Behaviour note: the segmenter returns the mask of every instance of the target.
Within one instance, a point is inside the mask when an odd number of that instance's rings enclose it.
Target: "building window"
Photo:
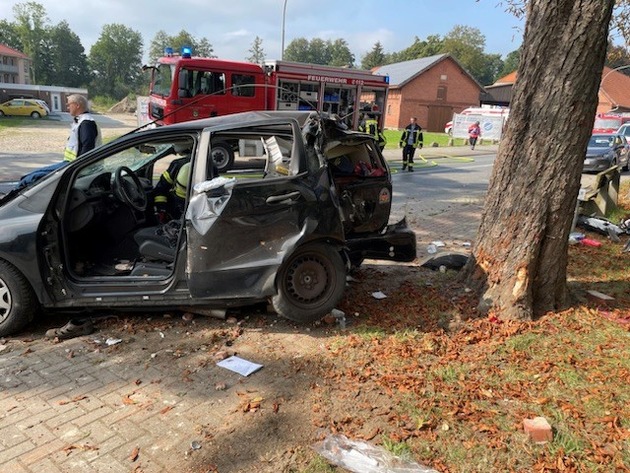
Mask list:
[[[447,99],[447,87],[445,86],[438,86],[437,91],[437,101],[446,101]]]

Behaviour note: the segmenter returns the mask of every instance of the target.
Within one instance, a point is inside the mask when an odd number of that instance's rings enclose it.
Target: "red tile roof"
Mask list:
[[[7,46],[3,44],[0,44],[0,55],[14,57],[16,57],[24,59],[29,59],[29,57],[23,53]]]
[[[514,84],[516,80],[517,76],[517,71],[515,71],[501,78],[497,79],[493,85],[508,84]]]
[[[630,108],[630,77],[620,72],[605,66],[602,73],[602,78],[600,84],[600,94],[602,94],[609,100],[613,108],[619,107]]]

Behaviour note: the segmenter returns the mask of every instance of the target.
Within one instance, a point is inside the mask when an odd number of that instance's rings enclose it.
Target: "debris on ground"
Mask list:
[[[426,258],[420,262],[420,266],[434,270],[441,270],[441,266],[447,269],[459,270],[467,263],[469,255],[455,252],[448,252],[446,253],[441,253],[437,255],[433,255]]]
[[[343,435],[328,435],[324,440],[315,444],[312,448],[335,466],[339,466],[355,473],[437,473],[437,470],[425,467],[415,462],[397,457],[381,447],[377,447],[365,442],[351,440]]]
[[[90,334],[95,330],[92,321],[89,319],[85,320],[77,319],[70,319],[64,326],[47,330],[45,334],[45,338],[63,340]]]
[[[539,444],[544,444],[553,440],[552,428],[548,422],[544,417],[536,417],[532,419],[524,419],[523,424],[525,431],[533,442]]]
[[[609,236],[613,234],[617,237],[625,233],[630,233],[619,226],[613,223],[609,220],[601,217],[589,217],[582,215],[578,215],[577,225],[588,230],[597,232],[605,236]]]
[[[263,365],[251,362],[237,356],[233,355],[220,361],[216,363],[217,366],[225,368],[247,377],[252,374],[261,369]]]

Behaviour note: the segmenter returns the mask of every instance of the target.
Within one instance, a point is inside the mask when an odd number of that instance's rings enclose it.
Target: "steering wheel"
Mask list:
[[[146,210],[148,200],[140,180],[134,172],[126,166],[122,166],[116,170],[113,185],[114,183],[113,189],[114,195],[123,203],[138,211],[142,212]]]

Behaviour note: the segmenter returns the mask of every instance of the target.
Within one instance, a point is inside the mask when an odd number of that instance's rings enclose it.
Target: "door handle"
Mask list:
[[[288,203],[288,201],[294,201],[299,198],[301,194],[298,190],[287,194],[268,196],[265,203],[271,204],[284,203]]]

